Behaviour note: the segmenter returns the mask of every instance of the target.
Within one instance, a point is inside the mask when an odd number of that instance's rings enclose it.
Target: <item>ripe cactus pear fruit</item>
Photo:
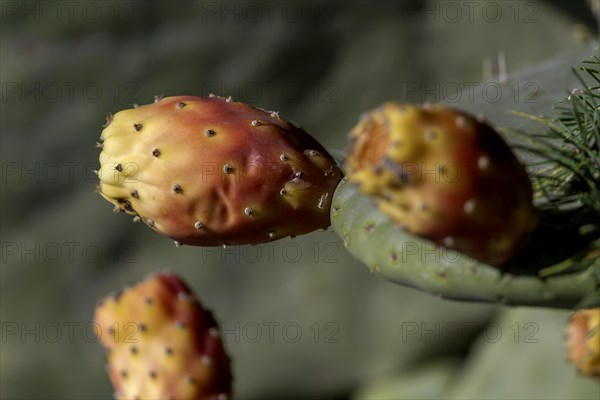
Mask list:
[[[119,112],[108,118],[108,124],[102,134],[102,151],[100,155],[100,195],[116,205],[115,209],[135,216],[152,228],[182,244],[209,246],[268,242],[290,235],[298,235],[329,226],[329,211],[332,194],[341,176],[341,172],[333,159],[321,145],[305,131],[280,118],[277,112],[269,112],[217,96],[206,97],[177,96],[158,99],[154,103]]]
[[[594,377],[600,380],[600,308],[594,308],[592,309],[580,310],[574,313],[571,317],[567,327],[566,338],[567,353],[569,361],[573,364],[580,373],[587,376]]]
[[[202,308],[184,282],[174,275],[164,272],[153,275],[140,283],[103,300],[96,308],[95,319],[102,333],[101,342],[107,351],[109,375],[118,399],[184,399],[197,400],[201,399],[224,400],[229,399],[231,394],[231,375],[229,361],[224,349],[215,320],[210,313]]]
[[[439,105],[419,106],[389,102],[364,115],[351,133],[352,144],[344,168],[349,180],[358,185],[362,192],[374,196],[380,209],[396,222],[397,226],[411,233],[428,239],[442,246],[456,250],[485,263],[499,265],[514,257],[524,246],[535,224],[531,185],[526,172],[498,133],[487,124],[460,111]]]

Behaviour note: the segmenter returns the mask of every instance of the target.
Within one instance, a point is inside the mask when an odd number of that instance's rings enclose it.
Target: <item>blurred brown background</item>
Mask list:
[[[164,1],[4,1],[0,2],[1,132],[1,311],[0,394],[5,399],[106,399],[113,395],[104,367],[105,357],[90,324],[97,299],[156,270],[170,269],[187,279],[205,306],[216,313],[233,363],[237,399],[296,398],[330,399],[363,398],[599,398],[600,386],[576,375],[563,360],[562,331],[569,312],[552,310],[504,309],[489,305],[451,302],[377,279],[347,253],[336,234],[324,231],[259,246],[222,249],[175,247],[172,242],[123,216],[111,213],[112,206],[93,191],[99,151],[95,147],[106,113],[152,101],[155,94],[225,95],[267,109],[279,110],[283,117],[301,123],[340,160],[346,145],[346,136],[362,112],[386,100],[458,102],[467,108],[474,101],[493,101],[493,94],[482,92],[482,80],[494,82],[511,99],[515,109],[531,98],[531,87],[503,83],[503,58],[508,74],[527,68],[535,75],[535,64],[597,42],[597,1],[324,1],[320,2]]]

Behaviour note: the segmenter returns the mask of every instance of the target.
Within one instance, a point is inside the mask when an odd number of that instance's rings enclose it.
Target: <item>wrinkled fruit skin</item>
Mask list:
[[[119,112],[110,118],[102,134],[99,175],[101,180],[99,190],[102,196],[116,205],[116,209],[138,217],[153,229],[183,244],[209,246],[268,242],[287,236],[297,235],[328,227],[331,198],[341,174],[334,160],[320,144],[306,132],[271,113],[220,97],[177,96],[159,99],[154,103]]]
[[[439,105],[420,106],[395,103],[387,103],[364,115],[350,134],[352,143],[344,168],[350,181],[359,185],[361,192],[374,196],[381,211],[393,219],[400,228],[444,246],[461,252],[477,260],[493,265],[500,265],[516,255],[525,244],[535,224],[531,185],[525,170],[499,135],[488,125],[462,112]]]
[[[101,341],[107,352],[109,374],[117,399],[155,399],[226,400],[231,397],[231,375],[229,361],[224,349],[216,322],[208,311],[203,310],[186,285],[177,277],[168,273],[158,273],[138,284],[103,300],[96,308],[95,321],[102,333]]]
[[[583,310],[578,311],[571,316],[567,329],[566,338],[567,354],[569,360],[581,374],[592,377],[600,380],[600,308],[595,308],[591,309]]]

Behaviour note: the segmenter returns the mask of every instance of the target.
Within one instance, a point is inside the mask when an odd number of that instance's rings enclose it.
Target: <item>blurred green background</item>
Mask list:
[[[220,322],[235,374],[234,393],[238,399],[457,398],[600,398],[600,385],[577,375],[566,363],[562,339],[568,312],[450,302],[377,279],[347,253],[335,233],[324,231],[254,247],[218,248],[174,247],[173,242],[117,213],[94,190],[99,149],[94,148],[106,113],[152,101],[154,95],[205,95],[212,92],[280,112],[283,117],[300,123],[340,160],[348,133],[361,113],[386,100],[458,102],[466,110],[484,100],[493,106],[495,94],[482,93],[482,80],[494,82],[517,110],[531,99],[531,86],[503,84],[503,64],[509,74],[529,67],[535,77],[535,64],[580,49],[598,40],[597,1],[361,1],[320,2],[164,1],[2,1],[0,6],[1,128],[1,304],[0,394],[3,399],[110,399],[113,393],[104,367],[105,359],[91,322],[96,300],[157,270],[170,269],[183,276]]]

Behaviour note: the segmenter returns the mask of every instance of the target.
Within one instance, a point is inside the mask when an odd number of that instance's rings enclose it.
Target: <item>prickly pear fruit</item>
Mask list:
[[[108,371],[118,399],[197,399],[227,400],[231,394],[231,375],[229,361],[220,338],[218,328],[211,314],[202,308],[184,282],[174,275],[162,272],[154,275],[134,286],[103,300],[96,308],[95,319],[102,333],[101,341],[108,354]]]
[[[102,134],[99,175],[101,180],[99,190],[102,196],[116,205],[115,210],[125,212],[179,243],[208,246],[267,242],[291,235],[298,235],[329,226],[329,211],[332,194],[341,176],[335,161],[319,143],[307,133],[284,120],[275,112],[268,112],[221,97],[176,96],[158,99],[154,103],[119,112],[109,118]]]
[[[580,373],[587,376],[594,377],[600,380],[600,308],[594,308],[592,309],[580,310],[574,313],[571,317],[567,327],[566,340],[567,352],[569,361],[573,364]]]
[[[439,105],[419,106],[389,102],[364,115],[351,133],[352,144],[344,168],[351,182],[358,184],[362,192],[374,196],[380,209],[396,222],[397,226],[411,233],[428,239],[438,244],[461,252],[475,259],[494,265],[502,264],[517,254],[524,246],[534,226],[534,214],[531,185],[524,167],[518,162],[508,146],[490,126],[462,112]]]

